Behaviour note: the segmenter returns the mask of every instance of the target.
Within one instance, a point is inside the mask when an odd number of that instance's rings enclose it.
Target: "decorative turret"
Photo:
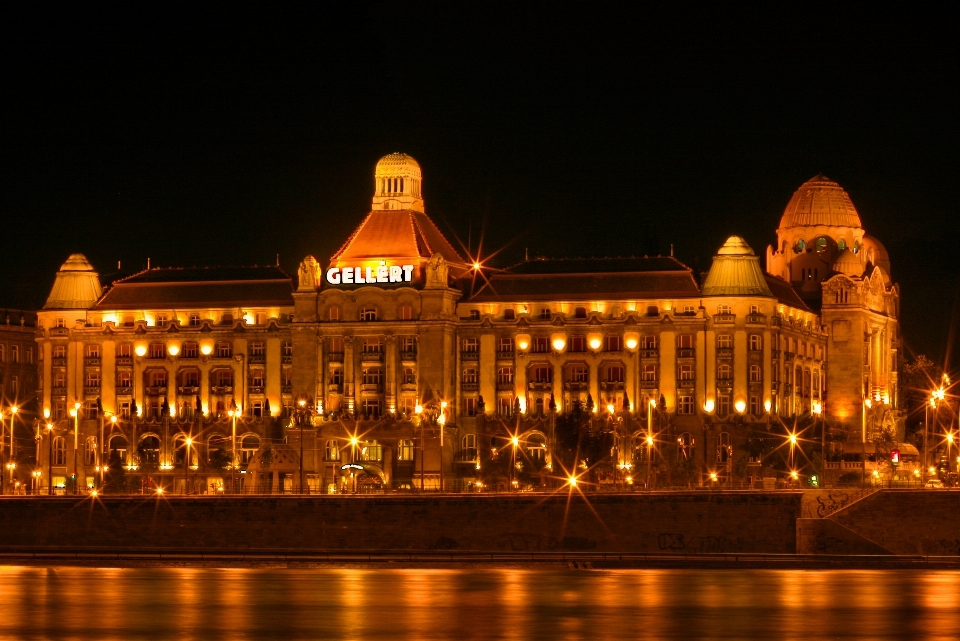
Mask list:
[[[731,236],[720,249],[716,255],[703,285],[702,292],[705,296],[718,295],[750,295],[773,296],[768,286],[757,257],[749,246],[741,237]]]
[[[372,204],[372,211],[385,210],[410,210],[420,212],[425,212],[424,203],[421,190],[422,178],[420,166],[411,156],[403,153],[394,153],[383,157],[378,162],[375,169],[375,192]]]

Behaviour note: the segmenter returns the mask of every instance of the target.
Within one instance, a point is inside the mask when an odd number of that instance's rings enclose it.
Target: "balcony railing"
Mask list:
[[[500,382],[498,381],[495,388],[499,391],[512,391],[515,385],[513,381],[505,382]]]
[[[380,383],[362,383],[360,387],[361,392],[372,393],[380,393],[382,386]]]
[[[532,391],[549,391],[552,387],[552,382],[548,381],[528,381],[528,389]]]
[[[766,320],[766,316],[762,314],[757,313],[753,313],[746,316],[746,322],[749,324],[765,324]]]
[[[248,363],[255,364],[260,364],[265,363],[265,354],[250,354],[248,357]]]
[[[645,379],[640,382],[641,388],[648,389],[654,389],[658,388],[658,379]]]
[[[199,394],[199,386],[193,385],[178,386],[178,394],[183,395],[195,395]]]
[[[328,355],[328,362],[335,363],[342,363],[344,360],[344,352],[329,352]]]
[[[166,395],[167,391],[167,386],[148,386],[145,391],[147,395]]]
[[[713,316],[714,323],[721,324],[730,324],[734,323],[736,319],[736,315],[731,313],[718,313]]]
[[[66,357],[54,357],[50,360],[52,360],[52,367],[66,367]]]
[[[600,384],[600,389],[606,391],[615,391],[624,389],[624,381],[601,381]]]
[[[479,352],[475,351],[461,351],[461,359],[464,361],[477,361],[479,358]]]
[[[101,360],[100,356],[94,357],[89,356],[84,358],[84,362],[85,366],[96,367],[101,366]]]
[[[692,348],[679,348],[677,351],[677,358],[693,358],[695,354],[695,350]]]
[[[281,385],[281,393],[284,394],[288,394],[292,393],[292,385],[286,384],[288,385]]]
[[[341,394],[342,392],[342,384],[335,383],[327,385],[327,389],[328,393]]]
[[[659,353],[658,349],[655,348],[651,349],[640,349],[640,356],[643,358],[657,358]]]
[[[292,354],[285,354],[281,356],[281,363],[284,364],[291,364],[293,358]]]
[[[734,350],[731,348],[717,348],[716,353],[716,357],[719,359],[732,359],[734,355]]]
[[[85,395],[89,396],[94,395],[98,395],[101,389],[99,385],[86,385],[84,388]]]
[[[69,329],[65,327],[55,327],[50,329],[50,336],[67,336],[69,333]]]
[[[510,360],[515,357],[515,353],[513,350],[505,351],[497,351],[497,358],[501,360]]]
[[[234,389],[232,385],[230,386],[215,386],[211,388],[212,394],[217,395],[221,395],[232,394]]]
[[[253,394],[264,394],[264,385],[256,386],[252,385],[248,387],[248,393]]]
[[[379,362],[383,360],[383,356],[382,352],[361,352],[361,362]]]
[[[133,362],[133,358],[130,356],[117,356],[115,362],[117,366],[132,366]]]
[[[417,382],[402,382],[400,388],[401,386],[401,391],[417,391]]]
[[[125,396],[132,395],[132,391],[133,391],[131,386],[119,386],[115,388],[115,393],[119,396]]]
[[[564,383],[564,389],[568,391],[580,391],[588,389],[589,383],[585,381],[568,381]]]
[[[682,379],[677,382],[678,387],[685,388],[689,388],[694,387],[695,383],[694,377],[689,379]]]
[[[464,391],[477,391],[479,388],[479,382],[467,382],[465,381],[461,383],[461,389]]]
[[[417,360],[417,351],[404,351],[400,353],[401,361],[414,362]]]

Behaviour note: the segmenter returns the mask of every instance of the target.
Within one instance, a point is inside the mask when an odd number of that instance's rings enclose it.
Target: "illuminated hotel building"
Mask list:
[[[730,236],[702,277],[673,257],[531,260],[501,271],[475,266],[455,249],[425,213],[420,166],[406,154],[390,154],[377,162],[372,210],[327,264],[305,257],[294,280],[276,267],[187,269],[151,268],[103,288],[95,269],[78,253],[64,263],[39,319],[40,406],[49,411],[54,485],[64,485],[74,472],[74,423],[79,485],[93,486],[99,463],[122,462],[128,478],[188,491],[295,491],[301,481],[310,492],[362,491],[370,487],[456,489],[481,478],[491,454],[513,433],[526,461],[550,469],[556,417],[578,405],[593,410],[597,424],[615,425],[609,467],[641,459],[649,418],[660,450],[679,449],[701,467],[731,478],[733,453],[742,448],[750,428],[769,429],[776,416],[808,415],[822,408],[832,427],[859,441],[864,398],[895,407],[898,363],[897,287],[890,283],[888,258],[881,244],[865,234],[848,195],[821,175],[801,186],[789,203],[763,271],[758,255],[739,237]]]

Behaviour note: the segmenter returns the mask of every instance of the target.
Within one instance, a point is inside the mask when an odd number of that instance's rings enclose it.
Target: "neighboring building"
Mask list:
[[[883,370],[862,363],[853,328],[864,319],[882,325],[881,338],[897,348],[896,291],[879,260],[880,244],[865,238],[851,204],[842,223],[855,223],[844,246],[872,249],[858,274],[843,256],[820,268],[822,237],[842,242],[833,222],[798,215],[803,207],[819,213],[820,201],[794,196],[778,232],[785,250],[769,251],[766,275],[751,247],[734,235],[721,247],[702,283],[690,268],[671,257],[574,260],[530,260],[502,272],[472,264],[452,246],[425,213],[420,166],[405,154],[390,154],[377,163],[372,210],[325,267],[310,255],[301,262],[296,283],[278,268],[149,269],[101,289],[100,278],[82,255],[72,255],[62,268],[38,322],[43,381],[40,399],[55,425],[50,443],[55,485],[64,486],[75,471],[81,486],[94,484],[98,465],[112,458],[138,488],[154,484],[192,492],[239,488],[247,492],[296,489],[300,473],[309,491],[362,491],[370,487],[455,489],[483,479],[512,435],[529,472],[552,471],[556,420],[577,405],[595,412],[591,423],[607,435],[612,456],[602,464],[596,478],[607,483],[621,470],[645,462],[656,482],[671,482],[668,461],[682,459],[703,478],[712,471],[721,479],[760,477],[760,457],[744,455],[754,431],[781,430],[775,417],[808,416],[824,403],[837,428],[855,432],[847,406],[851,379],[859,374],[880,403],[896,404],[896,350]],[[887,306],[837,292],[844,287],[882,293]],[[646,449],[647,429],[655,423],[658,455]],[[76,466],[70,411],[77,407]],[[831,372],[844,372],[834,401]],[[827,298],[820,318],[820,280]],[[735,470],[734,451],[746,466]],[[808,244],[818,252],[805,262]]]
[[[11,459],[15,462],[26,463],[33,459],[35,454],[36,392],[38,380],[36,357],[37,347],[35,341],[36,314],[30,311],[0,308],[0,389],[2,393],[0,404],[0,419],[3,423],[0,460],[0,469],[3,473],[3,492],[8,493],[15,490],[16,480],[29,485],[31,465],[21,465],[11,473],[7,466]],[[12,449],[10,435],[11,415],[13,413],[14,436]],[[16,412],[11,411],[16,406]]]

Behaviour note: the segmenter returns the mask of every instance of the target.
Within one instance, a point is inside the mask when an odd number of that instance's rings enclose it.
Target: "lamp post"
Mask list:
[[[825,424],[822,419],[822,405],[819,401],[815,401],[813,407],[814,420],[816,425],[817,419],[820,419],[821,431],[821,473],[820,483],[825,484],[826,456],[826,429]]]
[[[355,435],[350,438],[351,450],[351,463],[356,464],[356,451],[359,441],[359,440]],[[357,493],[357,475],[353,467],[351,470],[351,477],[353,480],[353,493]],[[423,488],[423,477],[421,471],[421,492]]]
[[[300,437],[299,474],[299,482],[298,491],[301,495],[303,492],[303,426],[306,416],[306,400],[302,398],[298,401],[299,411],[297,417],[297,421],[299,425]]]
[[[652,426],[652,414],[653,410],[656,406],[656,399],[649,399],[647,405],[647,433],[646,437],[647,457],[646,465],[647,469],[645,486],[648,491],[650,488],[651,461],[652,457],[652,448],[654,441]]]
[[[519,443],[519,439],[515,434],[510,440],[512,447],[511,477],[511,488],[516,488],[518,484],[516,477],[516,454]]]
[[[74,484],[74,495],[79,494],[78,454],[79,434],[79,410],[82,403],[76,402],[74,406],[70,411],[70,415],[74,420],[74,472],[73,476]]]
[[[185,457],[184,461],[185,481],[185,494],[190,494],[189,470],[191,459],[191,452],[192,438],[188,436],[185,440]]]
[[[9,453],[9,461],[8,466],[10,470],[10,484],[12,490],[14,487],[13,471],[16,467],[15,460],[14,443],[15,418],[19,408],[14,404],[10,409],[10,430]]]
[[[237,463],[236,440],[236,431],[237,417],[241,409],[232,402],[234,406],[228,411],[228,415],[232,420],[232,459],[231,463],[232,489],[232,493],[236,494],[236,471]]]
[[[423,417],[422,415],[423,409],[422,405],[418,404],[415,407],[415,412],[417,416],[420,429],[420,488],[421,494],[424,490],[424,434]]]
[[[52,459],[53,451],[52,444],[54,424],[49,421],[49,409],[44,409],[44,418],[47,419],[46,427],[48,436],[48,475],[47,479],[48,485],[48,496],[53,496],[52,473]]]
[[[447,401],[442,401],[440,413],[437,419],[440,432],[440,455],[439,478],[439,489],[442,493],[444,488],[443,481],[443,457],[444,435],[444,430],[446,421],[445,412],[447,405]]]

